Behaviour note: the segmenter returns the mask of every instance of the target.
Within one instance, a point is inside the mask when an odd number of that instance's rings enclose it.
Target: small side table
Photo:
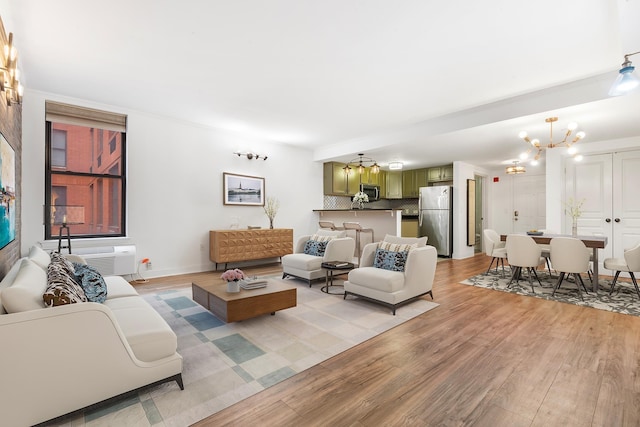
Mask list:
[[[320,290],[326,293],[337,295],[342,295],[344,291],[338,293],[330,292],[330,288],[334,286],[333,283],[333,277],[336,276],[346,274],[350,271],[356,267],[352,262],[333,261],[321,263],[321,267],[325,270],[325,285]],[[343,286],[341,285],[334,285],[337,286]]]

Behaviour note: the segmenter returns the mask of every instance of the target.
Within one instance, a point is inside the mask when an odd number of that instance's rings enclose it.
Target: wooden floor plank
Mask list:
[[[439,307],[369,340],[199,422],[194,426],[247,425],[345,426],[396,425],[426,426],[445,425],[490,426],[640,426],[640,318],[459,284],[470,276],[485,272],[491,259],[480,254],[466,260],[443,260],[438,263],[433,292]],[[153,279],[138,288],[141,293],[188,284],[196,278],[220,272]],[[281,274],[280,264],[273,264],[244,270],[250,274]]]

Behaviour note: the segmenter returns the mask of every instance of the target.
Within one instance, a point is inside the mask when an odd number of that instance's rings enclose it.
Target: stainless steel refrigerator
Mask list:
[[[427,244],[435,247],[439,256],[452,257],[453,217],[453,199],[452,195],[453,189],[451,186],[433,186],[431,187],[421,187],[419,197],[419,235],[428,237]]]

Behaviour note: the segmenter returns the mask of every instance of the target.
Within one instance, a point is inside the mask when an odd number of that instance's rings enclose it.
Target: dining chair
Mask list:
[[[536,272],[537,267],[545,263],[545,259],[541,257],[541,250],[532,237],[525,235],[511,234],[506,237],[506,249],[508,262],[512,268],[512,275],[507,287],[508,289],[514,280],[518,283],[523,268],[528,271],[528,279],[533,293],[535,293],[532,280],[532,275],[534,276],[542,288],[542,286]]]
[[[623,258],[607,258],[604,262],[604,268],[607,269],[616,271],[614,278],[611,285],[610,294],[611,295],[617,282],[619,275],[622,271],[629,273],[633,284],[639,297],[640,297],[640,290],[633,272],[640,272],[640,243],[633,248],[625,250]]]
[[[568,274],[573,276],[575,281],[578,292],[582,300],[584,300],[580,286],[584,288],[585,292],[588,292],[580,274],[588,272],[590,265],[590,260],[589,251],[581,240],[570,237],[558,237],[551,239],[550,243],[551,263],[555,270],[559,272],[558,278],[552,294],[553,297],[563,282],[566,275]]]
[[[538,245],[541,249],[541,256],[546,259],[545,260],[545,261],[549,274],[550,277],[553,277],[552,272],[552,268],[550,264],[550,244],[542,244],[538,243]],[[557,234],[555,231],[551,231],[546,229],[540,229],[537,231],[543,232],[543,234]]]
[[[502,267],[501,277],[504,277],[504,261],[507,257],[506,247],[505,249],[506,242],[500,240],[500,237],[496,231],[492,229],[486,229],[483,231],[484,237],[485,254],[492,257],[490,264],[485,274],[488,274],[491,269],[495,260],[496,265],[495,268],[498,272],[498,264],[500,263]]]

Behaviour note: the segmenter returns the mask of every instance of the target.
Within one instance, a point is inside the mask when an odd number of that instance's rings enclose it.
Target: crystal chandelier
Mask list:
[[[558,147],[566,147],[569,155],[570,155],[577,161],[582,159],[582,155],[576,155],[577,151],[574,144],[585,137],[586,133],[582,131],[577,132],[573,138],[574,139],[569,139],[572,134],[577,128],[577,123],[571,122],[567,125],[567,129],[563,139],[559,142],[553,142],[553,124],[558,121],[558,117],[550,117],[544,120],[550,125],[550,133],[549,142],[545,144],[541,143],[539,139],[530,139],[526,131],[521,131],[518,136],[531,145],[528,150],[520,155],[520,159],[524,160],[528,159],[531,153],[535,151],[535,156],[531,162],[532,166],[537,164],[544,149],[550,149]]]

